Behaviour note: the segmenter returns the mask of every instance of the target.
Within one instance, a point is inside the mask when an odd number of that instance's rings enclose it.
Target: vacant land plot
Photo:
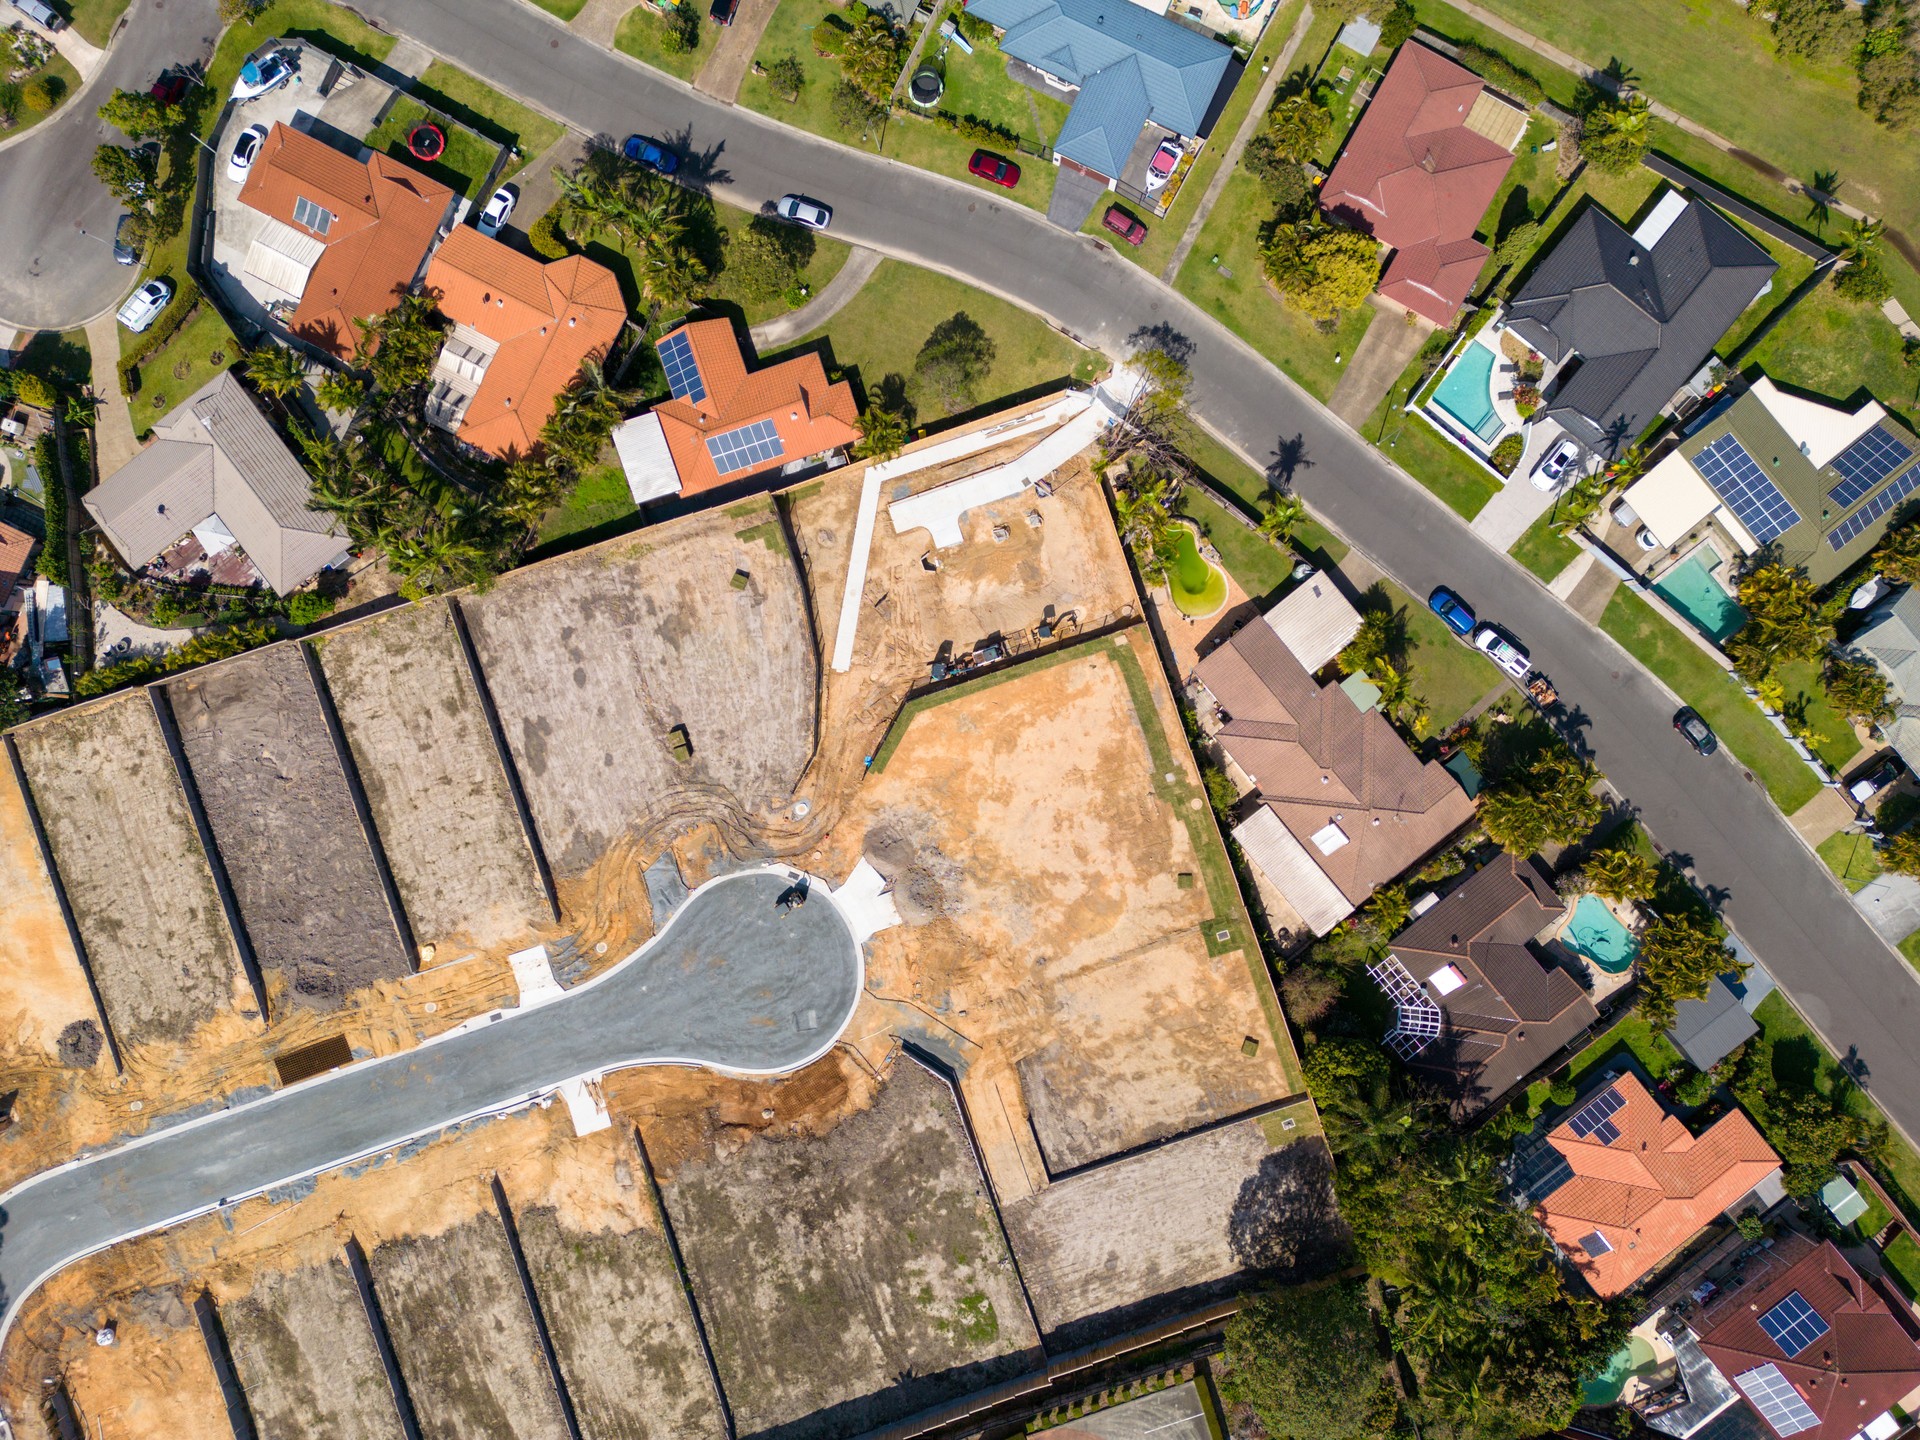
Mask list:
[[[245,1298],[219,1307],[234,1365],[261,1435],[278,1440],[399,1440],[401,1433],[394,1402],[363,1306],[344,1260],[332,1260],[290,1271],[260,1273]]]
[[[464,1440],[476,1436],[513,1436],[520,1440],[567,1440],[564,1420],[515,1271],[505,1232],[496,1214],[482,1213],[435,1236],[397,1239],[379,1247],[371,1257],[376,1289],[425,1440]]]
[[[1325,1272],[1339,1261],[1346,1239],[1333,1197],[1331,1160],[1318,1138],[1274,1148],[1266,1120],[1250,1120],[1179,1141],[1054,1184],[1038,1195],[1003,1207],[1008,1230],[1044,1333],[1057,1344],[1077,1344],[1159,1314],[1196,1306],[1247,1275],[1292,1283]]]
[[[543,1206],[519,1213],[517,1223],[529,1270],[540,1299],[585,1440],[693,1440],[693,1436],[722,1440],[725,1431],[688,1302],[678,1280],[664,1234],[657,1222],[628,1231],[582,1231],[567,1224],[553,1206]]]
[[[559,875],[579,874],[622,837],[709,819],[738,834],[788,803],[815,747],[817,656],[800,577],[770,502],[757,502],[695,517],[514,572],[485,594],[460,601],[550,863]],[[691,758],[675,758],[676,729],[684,733]]]
[[[734,1155],[687,1161],[664,1190],[739,1432],[744,1437],[772,1431],[791,1439],[852,1434],[1018,1371],[1036,1339],[953,1100],[943,1085],[911,1062],[899,1060],[873,1107],[844,1121],[822,1138],[758,1138]]]
[[[417,944],[457,942],[490,948],[511,940],[548,918],[547,903],[445,600],[394,611],[313,641]]]
[[[60,1367],[59,1374],[71,1399],[82,1435],[133,1440],[220,1440],[222,1430],[231,1435],[221,1394],[200,1330],[182,1286],[163,1282],[116,1296],[112,1312],[95,1311],[95,1324],[110,1318],[124,1340],[107,1347],[89,1343]],[[26,1394],[8,1395],[15,1421],[24,1418]],[[63,1440],[57,1428],[47,1426],[46,1440]]]
[[[284,643],[262,649],[169,684],[166,693],[207,819],[232,884],[240,914],[277,1009],[285,989],[293,1002],[326,1009],[375,982],[411,973],[411,958],[405,952],[301,647]]]
[[[122,1044],[183,1041],[195,1028],[234,1002],[239,969],[214,882],[147,693],[137,690],[121,698],[18,730],[13,737],[109,1017]]]

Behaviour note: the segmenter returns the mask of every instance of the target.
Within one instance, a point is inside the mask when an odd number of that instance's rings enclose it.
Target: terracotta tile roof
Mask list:
[[[1765,1279],[1733,1291],[1708,1307],[1693,1323],[1700,1349],[1729,1380],[1765,1364],[1775,1366],[1820,1419],[1820,1425],[1800,1432],[1800,1440],[1846,1440],[1920,1385],[1920,1349],[1879,1292],[1859,1275],[1831,1242],[1815,1244],[1792,1235],[1775,1247],[1795,1245],[1805,1252],[1790,1264],[1779,1266]],[[1759,1317],[1796,1290],[1830,1328],[1795,1356],[1788,1356],[1759,1326]]]
[[[1610,1085],[1623,1103],[1610,1117],[1612,1130],[1602,1129],[1583,1137],[1575,1134],[1570,1121],[1605,1090],[1594,1091],[1546,1138],[1565,1159],[1573,1176],[1536,1203],[1535,1215],[1599,1296],[1617,1295],[1656,1268],[1710,1222],[1779,1168],[1780,1160],[1742,1111],[1730,1111],[1697,1138],[1628,1072]],[[1609,1248],[1587,1244],[1597,1233]]]
[[[392,308],[396,290],[413,282],[454,197],[450,188],[386,156],[374,153],[363,163],[306,134],[276,122],[253,165],[238,198],[259,212],[310,235],[313,230],[295,221],[296,201],[304,199],[332,213],[320,259],[313,265],[290,327],[303,338],[346,359],[358,352],[359,334],[354,322]]]
[[[818,354],[808,353],[758,371],[749,371],[729,320],[705,320],[684,325],[660,340],[663,345],[675,335],[686,335],[706,393],[702,400],[670,399],[658,403],[651,413],[658,417],[681,484],[681,494],[688,495],[738,481],[790,461],[855,443],[860,438],[859,415],[848,383],[829,384]],[[722,475],[713,462],[706,439],[761,420],[773,423],[781,442],[781,454],[764,463]]]
[[[12,525],[0,521],[0,607],[4,607],[25,574],[36,542],[32,536]]]
[[[1379,712],[1362,712],[1337,685],[1318,685],[1270,625],[1249,623],[1200,662],[1197,675],[1229,716],[1218,737],[1230,756],[1255,782],[1261,798],[1353,904],[1362,903],[1375,889],[1417,862],[1471,818],[1474,807],[1451,775],[1438,765],[1420,762]],[[1329,854],[1312,845],[1313,835],[1336,823],[1348,841]]]
[[[580,371],[583,360],[603,358],[619,334],[628,313],[614,274],[605,267],[579,255],[544,263],[461,225],[440,245],[427,269],[426,286],[441,293],[437,308],[451,319],[499,343],[455,433],[465,443],[506,459],[531,453],[559,395]]]
[[[1370,234],[1398,251],[1381,284],[1382,293],[1442,325],[1449,322],[1470,288],[1488,252],[1471,238],[1514,161],[1510,150],[1467,125],[1486,88],[1480,77],[1415,41],[1402,45],[1321,191],[1320,204],[1335,217]]]

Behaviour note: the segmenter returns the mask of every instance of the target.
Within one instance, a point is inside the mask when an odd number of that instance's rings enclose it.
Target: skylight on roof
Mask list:
[[[296,197],[293,213],[294,222],[323,237],[327,235],[335,217],[332,212],[304,197]]]
[[[1322,855],[1331,855],[1349,843],[1349,838],[1337,823],[1331,822],[1311,837],[1312,842]]]
[[[1440,996],[1445,996],[1451,994],[1463,987],[1466,982],[1462,972],[1452,964],[1446,964],[1428,976],[1428,982]]]

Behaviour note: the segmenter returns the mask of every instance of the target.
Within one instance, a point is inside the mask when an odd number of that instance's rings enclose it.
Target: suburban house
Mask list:
[[[85,505],[102,532],[129,567],[178,579],[266,586],[284,596],[348,557],[347,539],[329,515],[309,509],[310,477],[233,375],[223,371],[155,424],[152,442],[83,497]]]
[[[968,0],[967,11],[1003,31],[999,47],[1009,58],[1032,68],[1048,86],[1073,96],[1071,109],[1052,148],[1059,161],[1106,184],[1126,178],[1138,184],[1149,156],[1165,137],[1184,142],[1207,136],[1241,71],[1230,46],[1127,0]]]
[[[1320,206],[1341,222],[1368,233],[1393,250],[1377,287],[1382,297],[1443,327],[1451,324],[1491,252],[1473,234],[1505,179],[1529,120],[1526,108],[1487,86],[1480,77],[1414,40],[1402,45],[1320,191]]]
[[[1748,1260],[1738,1287],[1701,1286],[1706,1295],[1686,1317],[1673,1341],[1681,1382],[1641,1403],[1640,1414],[1649,1427],[1682,1440],[1710,1435],[1732,1440],[1889,1440],[1906,1427],[1898,1412],[1910,1413],[1920,1398],[1920,1350],[1912,1335],[1914,1322],[1902,1301],[1899,1310],[1850,1264],[1835,1245],[1790,1232]]]
[[[1506,307],[1504,325],[1547,360],[1540,421],[1550,419],[1588,448],[1608,457],[1632,446],[1706,364],[1716,344],[1750,303],[1769,286],[1776,267],[1767,252],[1704,202],[1669,190],[1632,234],[1596,205],[1588,204],[1561,235]]]
[[[1599,1297],[1619,1295],[1652,1272],[1719,1216],[1752,1206],[1763,1212],[1785,1196],[1779,1181],[1781,1162],[1742,1110],[1729,1110],[1697,1137],[1650,1093],[1634,1073],[1612,1075],[1551,1129],[1524,1136],[1516,1147],[1514,1188],[1559,1250]]]
[[[507,460],[533,452],[558,398],[589,359],[603,360],[625,324],[627,310],[614,274],[605,267],[578,254],[547,262],[524,254],[463,225],[452,232],[434,254],[426,272],[426,287],[438,293],[437,307],[454,325],[434,365],[426,405],[427,420],[478,450]]]
[[[29,572],[36,542],[30,534],[10,524],[0,521],[0,612],[14,613],[20,608],[15,596],[23,593],[22,584]]]
[[[369,152],[360,160],[283,123],[274,124],[255,159],[238,198],[269,219],[249,245],[243,268],[251,278],[297,304],[288,323],[294,335],[340,358],[351,359],[360,347],[357,322],[393,308],[397,294],[417,280],[436,237],[451,224],[459,197],[445,185],[385,155]]]
[[[1332,607],[1308,594],[1309,603],[1286,610],[1278,624],[1264,619],[1248,623],[1198,663],[1196,677],[1215,737],[1258,804],[1232,833],[1267,883],[1315,934],[1325,934],[1386,883],[1426,856],[1472,819],[1473,805],[1447,770],[1416,758],[1382,714],[1359,706],[1341,685],[1317,683],[1306,662],[1319,669],[1352,637]],[[1281,634],[1285,628],[1308,649],[1298,656]]]
[[[1394,936],[1391,953],[1368,971],[1395,1005],[1395,1023],[1383,1042],[1405,1063],[1441,1082],[1453,1096],[1456,1115],[1470,1116],[1504,1095],[1600,1018],[1581,983],[1538,948],[1536,940],[1566,912],[1551,883],[1532,860],[1502,854],[1464,881]]]
[[[1909,765],[1920,766],[1920,588],[1906,587],[1892,598],[1881,602],[1871,613],[1871,624],[1855,636],[1850,647],[1870,658],[1890,682],[1888,700],[1895,710],[1894,719],[1883,726],[1887,739]]]
[[[1689,426],[1685,440],[1623,494],[1658,547],[1674,550],[1710,538],[1733,560],[1765,549],[1790,565],[1804,567],[1815,584],[1827,584],[1872,549],[1888,528],[1896,512],[1920,487],[1920,437],[1873,399],[1851,409],[1788,392],[1763,375],[1745,392],[1724,397]]]
[[[1710,982],[1705,998],[1683,1000],[1678,1003],[1674,1022],[1666,1031],[1668,1037],[1686,1060],[1698,1070],[1710,1070],[1759,1032],[1759,1027],[1743,1003],[1742,996],[1722,978],[1717,977]]]
[[[669,398],[618,426],[612,436],[635,503],[698,493],[747,480],[772,469],[793,474],[813,463],[835,460],[860,438],[858,410],[847,382],[829,383],[819,356],[810,352],[759,370],[749,370],[730,321],[717,319],[685,323],[656,342],[670,391]]]

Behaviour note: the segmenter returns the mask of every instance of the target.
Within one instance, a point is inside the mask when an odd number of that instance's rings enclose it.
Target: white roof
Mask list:
[[[220,554],[236,543],[234,535],[216,512],[192,527],[192,532],[210,557]]]
[[[1316,673],[1334,658],[1359,632],[1362,617],[1325,573],[1315,575],[1293,589],[1262,617],[1308,673]]]
[[[635,504],[679,494],[681,483],[657,416],[649,412],[629,418],[613,430],[612,439]]]
[[[1354,911],[1352,904],[1287,829],[1270,807],[1262,805],[1232,830],[1233,837],[1256,867],[1293,907],[1316,935],[1324,935]]]
[[[295,300],[301,299],[313,267],[324,252],[324,243],[316,237],[269,217],[264,220],[249,246],[243,267],[246,273]]]
[[[1622,498],[1638,515],[1662,546],[1674,546],[1690,531],[1720,507],[1720,499],[1684,456],[1676,450],[1663,459],[1647,474],[1627,489]]]
[[[1464,974],[1451,964],[1445,964],[1428,976],[1428,982],[1437,994],[1446,996],[1463,987],[1465,983]]]
[[[1680,191],[1669,188],[1662,196],[1653,209],[1633,232],[1632,237],[1639,245],[1650,250],[1680,216],[1687,211],[1689,200]]]
[[[1757,398],[1816,468],[1822,468],[1887,415],[1878,401],[1870,400],[1855,412],[1782,391],[1763,375],[1752,384],[1750,393]]]

